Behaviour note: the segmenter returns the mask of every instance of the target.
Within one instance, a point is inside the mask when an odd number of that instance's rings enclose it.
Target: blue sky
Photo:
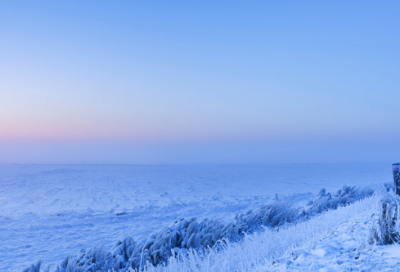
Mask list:
[[[400,105],[400,20],[400,4],[395,1],[250,1],[3,1],[0,5],[0,162],[5,163],[235,163],[400,161]]]

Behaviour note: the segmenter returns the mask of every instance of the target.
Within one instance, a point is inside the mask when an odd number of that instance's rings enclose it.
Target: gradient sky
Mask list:
[[[395,1],[26,1],[5,0],[0,2],[0,163],[133,163],[137,164],[180,163],[291,163],[400,161],[400,2]]]

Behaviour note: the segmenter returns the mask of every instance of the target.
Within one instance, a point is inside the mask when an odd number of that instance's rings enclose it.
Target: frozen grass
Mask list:
[[[42,262],[41,260],[36,263],[37,264],[33,264],[29,267],[27,268],[22,272],[38,272],[42,271],[43,272],[47,272],[49,271],[49,267],[46,267],[48,268],[44,270],[42,269],[41,271]]]

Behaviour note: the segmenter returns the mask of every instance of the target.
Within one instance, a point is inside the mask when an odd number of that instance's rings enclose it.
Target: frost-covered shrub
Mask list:
[[[383,183],[383,188],[388,192],[393,191],[391,192],[395,192],[395,187],[393,182],[388,182],[390,183]]]
[[[329,193],[326,193],[326,189],[323,189],[317,194],[312,203],[309,203],[311,206],[306,213],[308,215],[314,215],[322,212],[340,207],[346,206],[360,200],[373,195],[375,191],[371,188],[360,188],[355,186],[353,187],[347,186],[343,186],[343,188],[338,190],[333,196]]]
[[[42,260],[39,261],[35,264],[33,264],[29,267],[22,271],[25,272],[40,272],[42,263]],[[48,272],[48,269],[47,270]]]
[[[191,254],[206,254],[207,248],[212,248],[216,251],[224,248],[226,243],[238,242],[244,239],[245,235],[261,231],[264,227],[273,228],[293,223],[299,223],[325,211],[345,206],[372,195],[374,191],[368,188],[364,189],[345,186],[334,194],[328,193],[323,189],[317,194],[313,201],[307,204],[307,209],[293,206],[290,200],[282,201],[276,196],[273,202],[255,211],[251,210],[245,214],[236,215],[232,222],[225,224],[217,220],[204,219],[201,223],[194,218],[187,220],[183,218],[176,219],[171,225],[157,233],[152,234],[145,242],[137,243],[130,236],[116,243],[109,253],[102,248],[96,248],[81,251],[77,257],[68,257],[57,267],[56,272],[79,272],[112,271],[125,272],[131,269],[142,269],[147,266],[167,265],[168,261],[173,254],[179,258],[185,258]],[[40,264],[38,270],[26,270],[23,272],[39,272]]]
[[[245,231],[250,233],[254,231],[261,230],[262,226],[271,228],[286,224],[287,223],[294,223],[298,221],[301,215],[299,213],[300,208],[294,208],[289,201],[274,201],[273,203],[263,207],[257,211],[253,212],[251,209],[248,213],[236,216],[234,222],[238,222],[235,224],[241,224],[245,226]]]
[[[370,232],[369,243],[371,244],[375,243],[379,245],[383,245],[396,243],[400,241],[400,236],[399,207],[399,197],[392,193],[392,194],[389,193],[384,196],[378,205],[379,205],[379,212],[372,227]]]

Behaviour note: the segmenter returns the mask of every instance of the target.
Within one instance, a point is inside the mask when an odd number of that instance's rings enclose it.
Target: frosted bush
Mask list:
[[[338,190],[333,196],[329,193],[326,193],[326,189],[323,189],[317,194],[312,203],[307,203],[311,206],[306,213],[308,215],[314,215],[326,211],[340,207],[346,206],[357,201],[373,195],[375,191],[371,188],[360,188],[355,186],[353,187],[347,186],[343,186],[343,188]]]
[[[375,217],[374,223],[371,229],[370,234],[369,243],[371,244],[375,243],[379,245],[383,245],[397,243],[400,239],[400,235],[399,208],[399,197],[393,193],[387,193],[381,200],[378,204],[378,213]]]
[[[41,259],[40,261],[39,261],[35,264],[33,264],[29,267],[22,271],[25,272],[40,272],[42,263]],[[47,270],[48,272],[48,269]]]

